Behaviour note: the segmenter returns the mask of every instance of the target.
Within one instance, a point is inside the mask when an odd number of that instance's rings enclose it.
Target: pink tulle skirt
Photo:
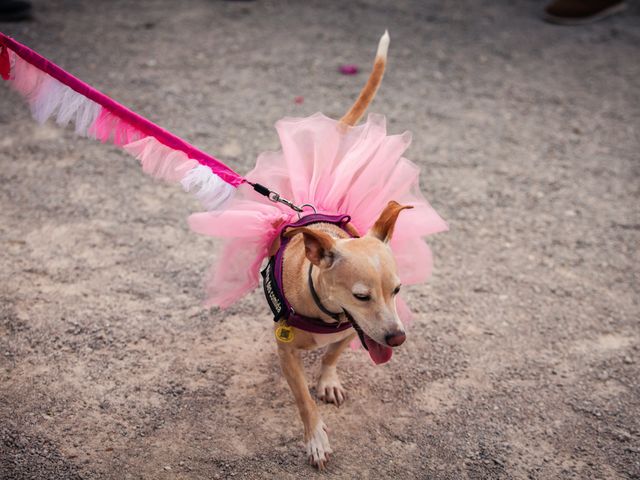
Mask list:
[[[424,282],[430,275],[432,264],[431,252],[423,237],[448,229],[447,225],[425,199],[419,189],[419,167],[401,156],[412,141],[410,133],[387,135],[385,116],[370,114],[365,124],[346,129],[335,120],[318,113],[306,118],[286,118],[275,123],[283,150],[263,153],[258,157],[256,167],[247,176],[248,180],[264,185],[297,204],[312,203],[320,214],[350,214],[354,227],[362,234],[366,234],[390,199],[415,208],[401,212],[390,244],[397,261],[399,277],[404,285]],[[210,272],[207,283],[207,306],[228,307],[259,285],[259,272],[271,244],[284,224],[297,220],[297,214],[284,205],[273,203],[253,190],[249,185],[243,184],[238,189],[236,196],[220,210],[192,215],[188,221],[195,232],[225,240],[223,250]],[[399,309],[405,318],[408,313],[403,305],[399,303]]]

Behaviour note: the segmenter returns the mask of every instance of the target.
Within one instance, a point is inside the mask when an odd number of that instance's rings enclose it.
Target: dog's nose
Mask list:
[[[406,338],[406,334],[404,332],[400,331],[400,332],[393,333],[386,335],[385,340],[388,345],[394,347],[401,345],[404,342]]]

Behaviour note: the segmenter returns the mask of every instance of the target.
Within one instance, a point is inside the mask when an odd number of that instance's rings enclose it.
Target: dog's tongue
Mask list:
[[[368,353],[375,364],[382,364],[387,362],[391,359],[393,352],[391,347],[385,346],[378,343],[373,340],[364,333],[364,340],[368,349]]]

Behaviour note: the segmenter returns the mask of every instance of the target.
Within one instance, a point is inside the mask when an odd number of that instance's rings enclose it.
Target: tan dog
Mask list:
[[[390,359],[392,347],[401,345],[405,339],[405,331],[396,311],[395,296],[401,287],[389,243],[398,214],[407,207],[390,201],[370,232],[364,238],[352,238],[339,227],[326,223],[288,230],[285,235],[293,237],[286,248],[283,281],[288,300],[298,313],[332,323],[337,321],[322,312],[314,300],[308,285],[307,277],[311,262],[313,284],[323,306],[332,312],[342,312],[342,321],[350,321],[346,312],[351,316],[355,328],[332,334],[317,334],[295,329],[294,340],[288,343],[277,341],[282,370],[294,395],[304,426],[304,441],[311,464],[323,469],[331,450],[325,425],[309,392],[300,357],[300,351],[316,349],[327,345],[316,390],[323,401],[340,405],[346,398],[336,370],[337,359],[358,331],[374,362],[382,363]]]
[[[292,341],[277,341],[282,370],[293,393],[304,427],[304,441],[310,462],[320,469],[324,468],[331,450],[325,424],[322,420],[307,385],[299,352],[327,346],[316,388],[319,398],[328,403],[342,404],[346,397],[335,367],[339,356],[357,334],[375,363],[384,363],[390,359],[393,347],[398,346],[405,341],[405,332],[396,310],[395,297],[401,287],[395,261],[388,243],[391,238],[398,215],[405,207],[392,200],[382,212],[371,230],[362,239],[349,224],[345,230],[331,223],[316,223],[307,227],[289,228],[284,235],[292,240],[285,246],[283,268],[283,287],[287,299],[296,313],[332,324],[350,322],[354,327],[335,333],[313,333],[293,328]],[[354,105],[341,121],[348,128],[359,120],[378,88],[384,71],[389,38],[386,32],[380,42],[372,74]],[[279,238],[270,249],[272,253],[279,249]]]

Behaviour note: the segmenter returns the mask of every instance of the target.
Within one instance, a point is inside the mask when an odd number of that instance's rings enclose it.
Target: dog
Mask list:
[[[410,143],[410,135],[387,135],[384,117],[371,115],[364,126],[355,126],[376,94],[385,70],[389,40],[386,31],[379,43],[373,69],[356,102],[338,122],[319,113],[304,119],[288,118],[276,123],[283,150],[259,155],[255,169],[243,177],[216,160],[82,82],[27,47],[0,33],[0,75],[28,100],[39,122],[53,116],[63,125],[73,119],[77,133],[116,143],[140,160],[146,172],[164,180],[179,181],[206,203],[209,211],[193,214],[188,222],[194,231],[227,240],[217,263],[207,306],[228,307],[259,284],[260,265],[270,256],[262,275],[266,298],[274,314],[277,349],[284,376],[291,387],[304,427],[304,442],[311,464],[324,470],[331,449],[325,425],[310,394],[300,359],[300,351],[326,347],[317,387],[320,400],[340,406],[347,398],[337,373],[337,359],[356,335],[376,365],[391,360],[392,350],[405,342],[406,334],[396,307],[401,275],[407,285],[426,280],[430,269],[430,252],[422,237],[448,228],[420,193],[418,182],[419,168],[401,156]],[[415,209],[395,228],[402,210]],[[389,244],[395,231],[396,260]],[[362,236],[356,227],[369,230]],[[412,205],[400,205],[393,198]],[[296,214],[305,214],[293,222]]]
[[[300,352],[326,347],[316,387],[319,399],[339,406],[346,400],[346,393],[338,377],[337,362],[342,352],[357,335],[375,363],[384,363],[390,359],[393,348],[400,346],[406,339],[405,329],[397,313],[395,298],[401,287],[393,254],[389,245],[398,216],[404,210],[413,207],[390,201],[370,230],[362,238],[346,218],[342,222],[319,221],[303,226],[285,227],[270,249],[271,257],[281,250],[282,291],[286,293],[286,301],[297,315],[316,320],[327,325],[348,327],[335,332],[318,333],[288,325],[286,321],[278,323],[274,326],[278,354],[282,371],[292,391],[304,428],[304,443],[310,463],[320,470],[325,468],[331,449],[326,426],[310,393],[303,369]],[[371,75],[355,103],[341,121],[344,128],[354,125],[362,116],[380,84],[385,68],[389,38],[386,32],[380,42]],[[273,310],[273,293],[270,289],[266,295]]]

